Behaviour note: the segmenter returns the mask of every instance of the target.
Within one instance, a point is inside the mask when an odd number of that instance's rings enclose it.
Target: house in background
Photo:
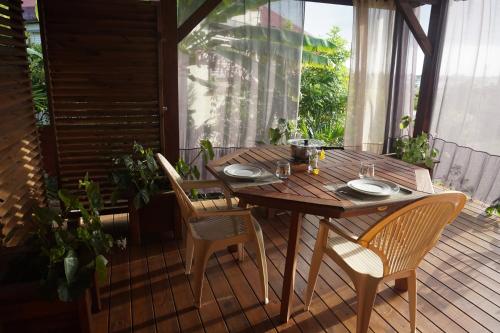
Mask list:
[[[39,23],[36,14],[36,0],[23,0],[22,2],[23,14],[23,18],[25,21],[26,30],[29,35],[30,42],[36,44],[41,44],[40,30]]]

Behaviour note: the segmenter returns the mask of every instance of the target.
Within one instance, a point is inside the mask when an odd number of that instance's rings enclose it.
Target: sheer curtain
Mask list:
[[[351,55],[349,92],[346,125],[344,139],[344,145],[348,148],[366,150],[381,154],[383,145],[389,92],[389,85],[395,10],[394,1],[372,0],[354,0],[353,38]]]
[[[450,1],[449,3],[438,85],[434,105],[431,134],[434,138],[434,147],[440,150],[440,161],[435,170],[434,177],[446,185],[466,192],[474,198],[487,202],[494,201],[500,197],[500,40],[500,1],[492,0]]]
[[[295,119],[298,111],[298,103],[304,18],[304,2],[289,0],[275,1],[265,0],[238,0],[222,2],[179,46],[179,91],[180,113],[180,139],[181,155],[188,159],[196,154],[200,139],[210,139],[221,155],[233,147],[253,146],[258,142],[267,140],[268,128],[276,125],[278,118]]]

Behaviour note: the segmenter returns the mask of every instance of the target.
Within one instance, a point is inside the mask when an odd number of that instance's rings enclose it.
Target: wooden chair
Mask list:
[[[349,275],[355,287],[358,299],[357,312],[357,332],[367,332],[370,318],[379,283],[390,280],[399,279],[406,279],[408,286],[411,331],[415,333],[416,323],[416,269],[425,255],[435,244],[439,238],[445,226],[456,218],[465,205],[466,197],[462,192],[445,192],[440,194],[435,194],[412,203],[383,218],[357,238],[348,235],[325,219],[321,220],[312,260],[305,298],[305,309],[309,309],[323,254],[327,254]]]
[[[194,258],[194,297],[196,306],[200,308],[204,274],[209,257],[216,251],[223,249],[231,245],[237,245],[252,241],[255,245],[261,282],[263,302],[268,304],[268,278],[266,256],[261,227],[253,217],[249,209],[231,207],[231,199],[228,192],[220,181],[215,180],[207,181],[187,181],[183,180],[166,158],[160,154],[156,154],[159,163],[167,175],[174,191],[179,205],[182,219],[186,226],[186,264],[185,273],[190,275],[192,263]],[[213,188],[216,187],[222,188],[225,194],[228,209],[215,211],[197,210],[185,192],[194,188]],[[239,260],[243,259],[241,250]]]

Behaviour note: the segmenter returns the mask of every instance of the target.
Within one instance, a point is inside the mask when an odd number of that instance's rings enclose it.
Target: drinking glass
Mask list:
[[[288,178],[290,176],[291,172],[291,170],[290,163],[286,161],[278,161],[277,164],[276,173],[275,173],[278,178],[283,180]]]
[[[309,151],[309,157],[308,172],[311,173],[317,174],[318,168],[318,152],[316,148],[310,148]]]
[[[375,167],[373,163],[361,162],[360,167],[359,174],[359,178],[373,178],[374,176]]]

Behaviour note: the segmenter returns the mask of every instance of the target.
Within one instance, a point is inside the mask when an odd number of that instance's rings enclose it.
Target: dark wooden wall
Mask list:
[[[32,96],[26,47],[25,31],[20,0],[0,0],[0,223],[5,225],[3,233],[7,233],[16,225],[22,224],[30,218],[33,204],[44,204],[44,193],[43,176],[41,170],[41,158]],[[12,243],[16,243],[22,235],[18,234],[12,238]]]
[[[45,47],[50,93],[50,105],[56,140],[60,187],[76,191],[78,181],[88,171],[91,178],[99,182],[104,196],[109,197],[112,188],[107,178],[112,168],[111,158],[131,151],[132,143],[136,141],[157,151],[161,148],[159,92],[161,88],[159,70],[159,28],[158,23],[159,3],[130,0],[45,0],[39,1],[42,26],[42,36]]]

